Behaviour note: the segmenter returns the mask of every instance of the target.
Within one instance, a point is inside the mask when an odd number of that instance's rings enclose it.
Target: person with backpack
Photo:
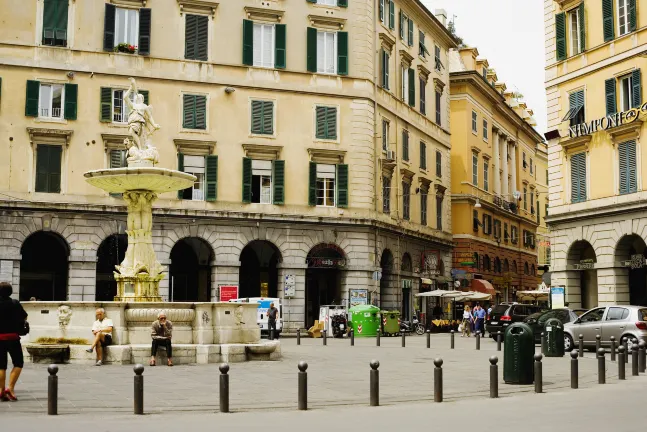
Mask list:
[[[16,401],[15,387],[24,366],[24,360],[20,340],[20,336],[25,336],[28,332],[28,326],[26,322],[27,314],[18,300],[11,299],[13,291],[11,284],[4,282],[0,282],[0,401]],[[6,381],[6,373],[8,366],[8,355],[11,357],[13,368],[10,374],[8,387],[5,387]]]

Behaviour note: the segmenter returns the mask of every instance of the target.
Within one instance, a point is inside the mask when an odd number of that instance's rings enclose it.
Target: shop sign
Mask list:
[[[346,266],[346,260],[342,258],[317,257],[316,257],[310,257],[306,259],[309,268],[342,268]]]
[[[424,251],[421,257],[422,259],[422,275],[428,278],[440,275],[439,260],[440,262],[440,255],[439,251],[435,250],[431,250],[427,251]]]
[[[639,108],[633,108],[627,111],[616,113],[600,119],[592,120],[591,122],[578,124],[569,128],[569,138],[576,138],[582,136],[592,135],[592,134],[602,130],[607,130],[632,123],[638,119],[642,113],[647,112],[647,101]]]
[[[594,269],[595,263],[593,259],[584,259],[586,260],[581,260],[578,264],[574,264],[573,267],[576,270],[583,270]]]
[[[368,305],[368,289],[350,289],[349,292],[349,306],[352,307],[358,305]]]
[[[632,255],[630,260],[624,261],[623,260],[623,265],[632,269],[639,269],[644,267],[645,265],[645,257],[641,254],[636,254]]]
[[[238,299],[238,285],[222,285],[219,287],[220,293],[220,302],[227,302],[231,300],[235,300]]]
[[[550,295],[549,297],[550,301],[551,309],[560,309],[565,307],[565,287],[550,287]]]

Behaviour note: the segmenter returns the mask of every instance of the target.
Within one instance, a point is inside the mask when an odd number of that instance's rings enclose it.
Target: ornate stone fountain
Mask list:
[[[128,168],[107,169],[90,171],[84,174],[88,183],[110,193],[122,193],[127,205],[127,227],[128,245],[123,262],[117,266],[114,274],[118,287],[115,301],[126,302],[160,302],[159,283],[164,277],[163,268],[157,259],[152,242],[152,205],[160,193],[177,191],[193,186],[196,176],[178,171],[155,167],[160,155],[152,142],[151,135],[161,127],[154,120],[151,106],[145,104],[143,95],[138,92],[135,80],[130,78],[131,86],[124,96],[124,103],[130,110],[128,124],[130,137],[123,140],[128,151]],[[134,102],[130,100],[134,93]]]

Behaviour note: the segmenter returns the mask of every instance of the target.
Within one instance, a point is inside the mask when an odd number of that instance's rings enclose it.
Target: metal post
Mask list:
[[[379,406],[379,361],[373,359],[370,363],[371,370],[370,371],[370,406]]]
[[[644,373],[646,372],[647,364],[647,345],[644,341],[640,341],[639,344],[639,373]]]
[[[139,415],[144,415],[144,376],[143,378],[144,366],[141,364],[136,364],[134,367],[135,376],[134,379],[134,414]]]
[[[443,360],[440,358],[436,358],[434,361],[435,368],[434,369],[434,402],[443,402],[443,379],[442,368]]]
[[[227,363],[223,363],[218,367],[221,373],[220,378],[219,404],[221,413],[229,413],[229,377],[228,373],[230,368]]]
[[[502,335],[501,331],[498,331],[497,334],[497,351],[501,351]]]
[[[58,373],[58,366],[53,364],[48,367],[49,378],[48,376],[48,415],[58,415],[58,378],[56,374]]]
[[[546,336],[544,332],[541,332],[541,336],[540,341],[541,345],[540,350],[541,354],[545,354],[544,349],[545,342]]]
[[[611,336],[610,339],[610,351],[611,349],[610,360],[612,361],[616,361],[616,340],[614,336]]]
[[[489,358],[490,366],[490,398],[498,398],[498,359],[495,355]]]
[[[381,346],[381,329],[378,329],[376,337],[376,346],[379,347]]]
[[[584,357],[584,350],[583,335],[581,334],[579,334],[579,338],[578,353],[580,358]]]
[[[298,328],[297,331],[297,345],[301,345],[301,341],[300,328]]]
[[[605,384],[606,382],[606,376],[605,357],[605,353],[604,349],[600,348],[597,352],[598,360],[598,383],[601,384]]]
[[[625,351],[625,363],[628,363],[629,358],[630,354],[630,351],[628,347],[628,338],[623,336],[622,341]]]
[[[624,345],[620,345],[618,348],[618,379],[620,380],[624,380],[626,379],[625,374],[625,350],[626,352]]]
[[[427,348],[429,349],[430,347],[430,330],[427,330],[426,335]]]
[[[304,361],[300,361],[298,364],[299,373],[298,374],[298,410],[307,410],[307,372],[308,364]]]
[[[578,353],[575,351],[571,351],[570,355],[571,357],[571,388],[574,389],[578,389],[578,378],[579,372],[578,357]]]
[[[323,344],[325,347],[327,344],[327,332],[325,328],[324,327],[323,336],[323,340],[322,338]]]
[[[453,349],[454,349],[455,345],[455,334],[454,330],[451,330],[450,333],[450,348]]]
[[[401,340],[402,338],[401,343],[402,347],[405,347],[406,346],[405,337],[406,334],[403,330],[401,333]]]
[[[633,342],[632,347],[632,376],[637,376],[639,375],[638,360],[638,344]]]
[[[351,330],[350,333],[350,345],[353,346],[355,345],[354,334],[354,330]]]
[[[595,352],[598,353],[601,347],[601,335],[597,334],[599,335],[596,335],[596,348]]]
[[[480,350],[480,331],[477,331],[476,336],[476,350]]]
[[[542,365],[542,361],[543,355],[539,353],[534,355],[535,364],[534,362],[534,375],[535,389],[535,393],[543,393]]]
[[[269,340],[274,340],[274,331],[273,329],[269,329],[269,336],[268,334]]]

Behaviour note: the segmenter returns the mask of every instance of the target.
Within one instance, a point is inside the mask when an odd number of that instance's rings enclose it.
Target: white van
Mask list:
[[[239,303],[258,303],[257,318],[257,322],[260,328],[262,334],[269,333],[267,314],[269,308],[272,302],[278,310],[278,315],[276,325],[277,337],[282,331],[282,307],[279,298],[271,298],[253,297],[251,298],[243,298],[230,300],[230,302]]]

